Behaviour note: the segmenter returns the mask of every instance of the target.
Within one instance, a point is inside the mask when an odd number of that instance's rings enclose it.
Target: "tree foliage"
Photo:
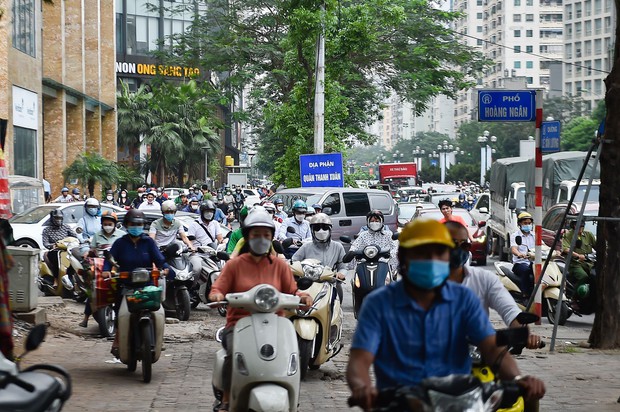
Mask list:
[[[230,105],[242,90],[247,90],[247,120],[252,126],[258,153],[257,166],[278,182],[293,186],[299,185],[298,155],[313,152],[313,116],[316,42],[321,26],[325,27],[326,51],[325,96],[325,152],[342,151],[355,140],[370,144],[374,140],[364,129],[379,117],[383,100],[393,92],[414,104],[418,112],[422,112],[432,97],[442,93],[454,97],[457,91],[470,85],[469,79],[483,67],[482,55],[459,43],[449,26],[458,14],[437,9],[435,3],[424,0],[383,0],[337,1],[296,0],[289,2],[270,0],[205,0],[208,12],[196,17],[192,27],[186,34],[175,36],[173,50],[164,58],[177,64],[202,67],[219,74],[211,76],[225,103]],[[326,13],[321,13],[320,4],[325,3]]]
[[[78,156],[73,163],[64,169],[62,173],[65,183],[73,179],[77,179],[82,185],[86,184],[89,192],[89,196],[95,196],[95,184],[101,182],[102,186],[109,187],[117,183],[118,179],[118,171],[116,163],[104,158],[99,154],[86,152]]]

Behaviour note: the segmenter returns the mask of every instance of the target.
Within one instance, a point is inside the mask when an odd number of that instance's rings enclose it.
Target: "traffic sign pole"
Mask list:
[[[534,212],[535,232],[535,251],[534,272],[536,284],[540,284],[540,280],[542,269],[542,189],[543,178],[542,161],[541,136],[541,130],[543,119],[543,90],[536,90],[536,120],[535,140],[536,144],[535,153],[535,208]],[[542,315],[542,292],[540,286],[536,290],[534,303],[535,313],[540,317],[536,324],[540,324],[540,318]]]

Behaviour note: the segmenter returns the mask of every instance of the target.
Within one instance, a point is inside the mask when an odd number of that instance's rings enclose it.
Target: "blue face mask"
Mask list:
[[[173,214],[164,214],[163,216],[167,221],[172,222],[174,218],[175,215]]]
[[[88,214],[92,216],[96,216],[98,213],[98,208],[88,207],[87,206],[86,210]]]
[[[446,280],[449,275],[449,262],[437,260],[411,260],[409,263],[406,275],[409,281],[416,286],[422,289],[431,290],[441,285]]]
[[[522,232],[527,233],[529,233],[532,229],[532,225],[522,225],[521,228]]]
[[[143,227],[139,226],[132,226],[134,227],[129,227],[127,228],[127,232],[132,236],[136,237],[140,236],[143,232]]]

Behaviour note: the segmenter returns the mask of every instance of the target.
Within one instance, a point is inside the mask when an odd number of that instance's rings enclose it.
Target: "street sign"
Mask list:
[[[520,122],[535,121],[536,115],[536,101],[535,103],[536,92],[532,90],[478,90],[478,120],[482,122],[507,122],[505,121]]]
[[[326,154],[319,154],[301,155],[299,160],[300,164],[301,187],[344,187],[344,178],[342,157],[342,153],[330,153]]]
[[[560,151],[560,132],[561,128],[560,121],[543,121],[541,129],[541,153],[547,153],[556,152]]]

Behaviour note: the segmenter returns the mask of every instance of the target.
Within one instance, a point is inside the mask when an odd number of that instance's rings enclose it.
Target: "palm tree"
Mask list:
[[[121,89],[117,94],[117,114],[118,130],[117,132],[119,145],[131,148],[139,146],[141,137],[149,134],[153,124],[157,124],[152,112],[151,106],[153,95],[144,85],[141,85],[136,92],[131,92],[125,82],[121,82]]]
[[[94,196],[95,184],[99,181],[103,186],[108,187],[114,184],[118,181],[118,170],[117,165],[113,162],[104,158],[99,153],[89,153],[87,152],[79,155],[73,163],[66,168],[62,172],[65,182],[74,179],[80,180],[81,184],[87,183],[88,191],[90,196]]]

